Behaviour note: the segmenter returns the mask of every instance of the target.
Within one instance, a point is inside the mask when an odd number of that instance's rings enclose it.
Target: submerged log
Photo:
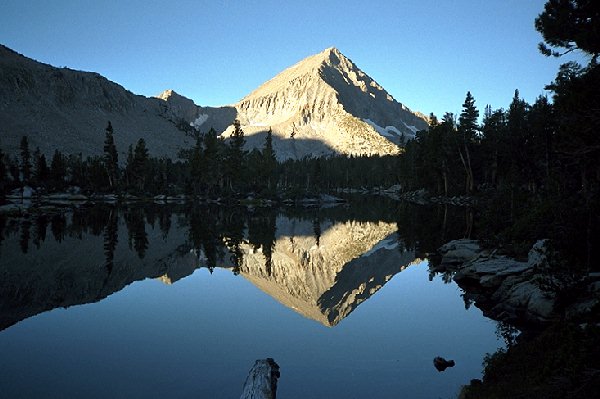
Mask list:
[[[276,399],[277,383],[280,376],[279,367],[275,361],[271,358],[256,360],[255,364],[250,370],[247,378],[246,379],[240,399]]]

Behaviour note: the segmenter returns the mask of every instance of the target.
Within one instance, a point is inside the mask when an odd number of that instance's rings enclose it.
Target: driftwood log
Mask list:
[[[250,370],[245,382],[240,399],[276,399],[277,383],[280,376],[279,367],[275,361],[271,358],[256,360],[255,364]]]

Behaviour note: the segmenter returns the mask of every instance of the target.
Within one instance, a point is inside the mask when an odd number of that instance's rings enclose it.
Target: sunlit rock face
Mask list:
[[[351,222],[332,224],[323,222],[315,233],[315,225],[309,222],[279,218],[277,225],[277,238],[269,263],[264,250],[247,247],[240,273],[259,288],[286,306],[309,318],[328,326],[334,326],[347,316],[362,302],[379,290],[387,281],[414,261],[414,253],[410,251],[402,251],[398,244],[395,224],[385,223],[367,223]]]
[[[335,48],[329,48],[322,52],[307,58],[284,71],[258,88],[235,105],[249,146],[258,147],[263,146],[266,130],[272,129],[275,149],[279,159],[301,158],[307,155],[348,154],[373,155],[395,154],[399,151],[398,142],[414,137],[416,131],[427,128],[427,122],[423,116],[412,112],[394,99],[378,84]],[[224,134],[226,138],[234,128],[229,127]]]

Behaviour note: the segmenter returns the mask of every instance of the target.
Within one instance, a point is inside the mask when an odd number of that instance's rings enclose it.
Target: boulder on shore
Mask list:
[[[540,240],[531,248],[527,262],[518,261],[503,255],[498,255],[493,251],[485,250],[480,247],[477,241],[464,239],[451,241],[440,248],[441,264],[437,269],[454,272],[453,278],[459,286],[469,293],[469,297],[473,299],[476,306],[480,307],[488,317],[510,322],[544,323],[559,317],[555,311],[556,293],[544,290],[538,282],[542,280],[540,275],[547,266],[547,240]]]

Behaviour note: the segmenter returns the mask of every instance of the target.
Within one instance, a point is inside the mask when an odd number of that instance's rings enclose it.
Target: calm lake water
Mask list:
[[[273,357],[281,368],[278,392],[279,398],[455,398],[461,385],[481,376],[483,357],[505,344],[496,336],[496,323],[483,317],[477,308],[466,309],[459,287],[429,274],[425,252],[465,230],[463,211],[395,204],[375,198],[354,205],[323,209],[286,208],[277,210],[191,206],[157,205],[114,207],[108,205],[55,209],[21,218],[0,217],[0,396],[11,398],[133,398],[238,398],[248,372],[256,359]],[[456,360],[456,366],[440,373],[432,366],[435,355]]]

